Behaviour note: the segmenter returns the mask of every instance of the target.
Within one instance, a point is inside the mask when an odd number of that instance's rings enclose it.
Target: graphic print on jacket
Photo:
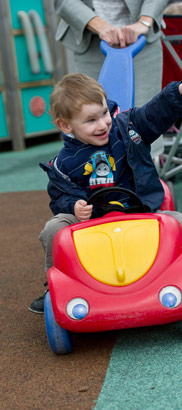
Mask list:
[[[91,163],[87,162],[85,166],[85,170],[84,175],[89,175],[91,172],[91,175],[89,181],[90,188],[93,189],[102,187],[106,187],[113,186],[114,182],[113,171],[116,171],[116,168],[114,158],[111,156],[107,157],[106,153],[103,151],[97,151],[97,152],[91,155]]]

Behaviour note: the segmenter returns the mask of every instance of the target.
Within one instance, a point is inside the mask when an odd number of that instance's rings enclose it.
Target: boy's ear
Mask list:
[[[63,132],[67,134],[70,133],[71,133],[72,130],[70,126],[67,121],[66,121],[63,119],[59,119],[61,118],[57,119],[56,120],[56,124],[59,129]]]

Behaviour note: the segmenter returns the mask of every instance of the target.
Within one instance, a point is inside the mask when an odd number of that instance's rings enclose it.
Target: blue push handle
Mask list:
[[[123,111],[128,109],[134,106],[134,92],[135,88],[134,69],[134,64],[133,60],[136,55],[140,52],[146,43],[145,35],[141,35],[136,42],[129,46],[124,48],[113,48],[109,46],[106,42],[102,40],[100,46],[101,50],[106,57],[101,70],[98,81],[103,87],[105,91],[108,98],[115,101],[120,107],[120,110]]]
[[[134,58],[142,49],[146,43],[146,39],[144,35],[141,35],[136,42],[127,47],[122,49],[118,48],[114,48],[109,46],[104,40],[101,41],[100,46],[101,50],[105,56],[109,53],[118,54],[120,54],[123,50],[127,53],[132,55],[133,57]]]

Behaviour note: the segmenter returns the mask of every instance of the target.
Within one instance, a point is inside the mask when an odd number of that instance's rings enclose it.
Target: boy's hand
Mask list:
[[[182,96],[182,82],[179,86],[179,92]]]
[[[81,221],[85,221],[90,219],[91,215],[92,215],[93,205],[87,205],[87,202],[81,199],[77,201],[74,206],[74,213],[77,219]]]

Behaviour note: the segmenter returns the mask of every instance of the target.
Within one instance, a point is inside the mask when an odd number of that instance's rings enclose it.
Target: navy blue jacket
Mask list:
[[[56,158],[48,164],[39,164],[49,175],[48,192],[51,198],[50,207],[54,215],[61,213],[70,213],[74,214],[74,206],[76,201],[80,199],[88,200],[94,190],[104,186],[119,186],[131,189],[139,196],[143,203],[149,207],[152,213],[159,209],[164,199],[164,192],[150,154],[150,144],[153,142],[173,124],[178,118],[182,117],[182,97],[179,92],[178,88],[180,83],[176,82],[172,82],[148,103],[139,108],[134,108],[113,117],[114,113],[116,112],[117,106],[114,102],[108,100],[108,105],[112,118],[112,125],[109,143],[101,147],[96,147],[90,144],[86,145],[70,136],[63,135],[64,142],[64,146]],[[128,198],[122,198],[123,202],[127,201]],[[97,213],[93,213],[93,217],[97,216]],[[119,200],[121,198],[113,198]]]

